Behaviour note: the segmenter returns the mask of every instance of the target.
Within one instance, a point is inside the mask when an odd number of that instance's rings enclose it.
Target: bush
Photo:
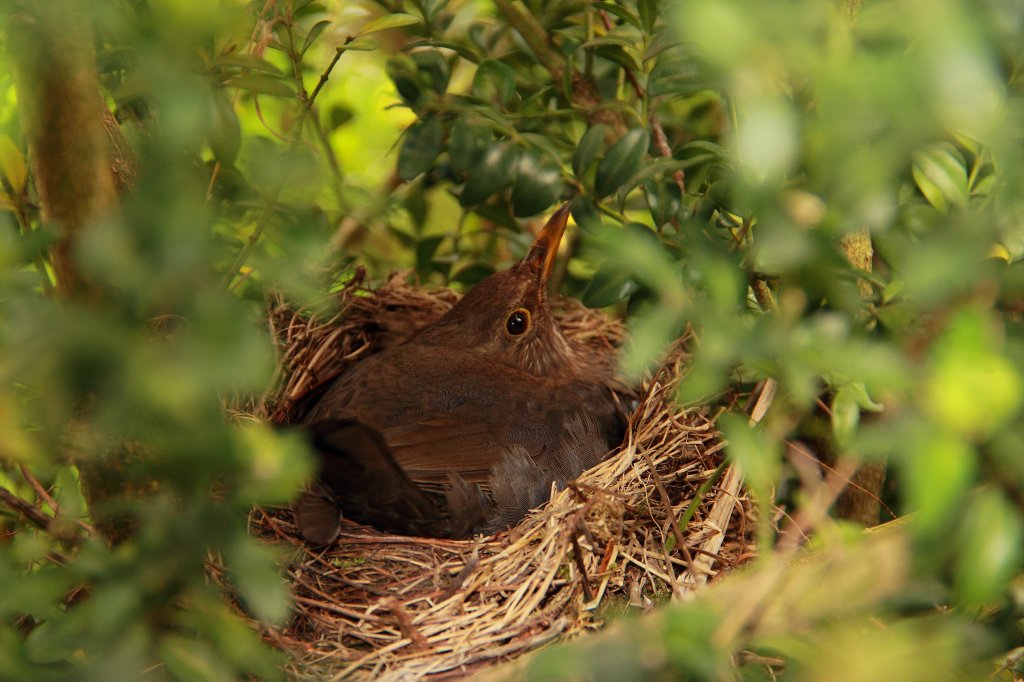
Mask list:
[[[319,310],[331,305],[321,294],[349,278],[356,258],[378,276],[408,266],[421,281],[465,287],[521,256],[530,240],[528,224],[571,196],[577,231],[561,281],[562,291],[629,317],[631,336],[622,369],[639,374],[689,325],[700,339],[679,401],[724,407],[719,423],[761,507],[763,556],[747,578],[722,584],[696,605],[672,608],[637,631],[665,653],[636,661],[637,644],[614,638],[599,658],[570,648],[539,658],[535,674],[554,674],[605,659],[652,676],[754,676],[783,663],[799,678],[922,679],[980,674],[1020,642],[1024,488],[1021,411],[1024,177],[1020,101],[1024,6],[1009,0],[910,2],[695,0],[684,3],[415,2],[343,7],[312,2],[51,2],[6,6],[4,51],[18,78],[4,78],[0,117],[0,233],[1,509],[0,671],[13,678],[140,675],[158,663],[179,678],[275,677],[281,659],[251,633],[207,578],[208,560],[224,563],[243,609],[265,622],[285,622],[288,590],[274,551],[248,538],[245,512],[254,504],[284,503],[311,469],[303,444],[290,434],[225,418],[225,401],[260,394],[274,379],[274,351],[260,319],[271,291]],[[778,390],[766,416],[754,430],[742,412],[765,381]],[[829,570],[782,571],[805,534],[816,548],[810,565]],[[880,541],[850,525],[879,520],[902,518]],[[792,619],[742,615],[743,602],[792,612]],[[887,577],[874,587],[859,571],[872,560]],[[94,92],[114,114],[105,126]],[[839,496],[838,520],[824,514]],[[773,523],[778,502],[789,521]]]

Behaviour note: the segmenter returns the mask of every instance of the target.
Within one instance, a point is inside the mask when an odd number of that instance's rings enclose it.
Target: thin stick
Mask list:
[[[660,121],[655,113],[649,112],[648,119],[653,135],[655,147],[661,156],[665,158],[672,158],[673,154]],[[646,92],[632,69],[622,67],[636,95],[642,102],[646,102]],[[685,173],[681,168],[673,172],[673,178],[681,193],[685,195]],[[606,30],[612,30],[613,23],[606,11],[602,9],[599,13]]]
[[[0,485],[0,501],[4,502],[7,506],[23,515],[30,523],[47,532],[52,534],[52,526],[53,518],[47,515],[34,506]]]
[[[24,464],[20,464],[19,467],[22,474],[25,479],[30,485],[36,493],[51,509],[56,517],[59,512],[59,505],[49,494],[39,481],[34,477]]]

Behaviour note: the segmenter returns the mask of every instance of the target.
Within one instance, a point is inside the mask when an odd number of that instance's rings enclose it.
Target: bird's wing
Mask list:
[[[502,451],[491,425],[484,419],[470,419],[447,416],[433,416],[411,423],[384,429],[383,434],[397,462],[414,482],[441,482],[446,480],[450,472],[456,473],[467,482],[476,483],[486,482]]]

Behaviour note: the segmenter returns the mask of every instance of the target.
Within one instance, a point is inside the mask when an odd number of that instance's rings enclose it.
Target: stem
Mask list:
[[[646,90],[641,84],[636,74],[630,69],[623,67],[624,72],[636,95],[640,100],[653,134],[655,148],[663,158],[672,158],[672,152],[663,128],[656,114],[652,111],[648,111],[648,100]],[[685,174],[681,168],[673,173],[673,178],[681,193],[685,195]],[[599,14],[606,29],[610,31],[613,27],[613,23],[605,10],[599,10]],[[673,220],[673,224],[678,228],[677,221]]]
[[[330,168],[335,181],[334,188],[338,200],[339,208],[343,208],[344,202],[342,189],[344,180],[344,175],[339,163],[336,155],[329,141],[317,116],[314,114],[311,120],[311,124],[314,132],[323,149]]]
[[[211,200],[216,181],[219,175],[221,169],[221,165],[220,161],[216,161],[212,170],[205,197],[205,201],[207,204]]]
[[[316,97],[329,78],[330,74],[344,52],[344,46],[338,48],[334,57],[322,73],[318,82],[311,94],[307,96],[301,81],[301,57],[295,53],[291,30],[289,27],[289,38],[293,43],[289,52],[298,81],[298,94],[302,109],[296,123],[288,151],[293,151],[301,138],[302,128],[311,110]],[[271,191],[257,224],[243,248],[233,262],[225,278],[224,286],[232,290],[239,282],[237,278],[242,267],[260,239],[268,221],[280,197],[282,187],[276,187]],[[332,152],[328,157],[333,169],[338,164]],[[346,40],[346,45],[354,39],[350,35]],[[329,146],[323,137],[324,146]],[[340,180],[340,166],[337,171]]]
[[[774,310],[775,306],[770,288],[765,280],[752,273],[750,280],[750,285],[760,308],[765,312],[770,312]]]
[[[539,63],[547,69],[556,83],[562,82],[564,63],[560,55],[549,47],[547,40],[548,33],[533,15],[522,11],[509,0],[495,0],[495,4],[508,22],[520,35],[525,41],[533,52]]]
[[[245,245],[236,257],[227,273],[224,284],[227,289],[233,289],[237,282],[236,278],[260,238],[280,196],[281,187],[272,189],[264,207],[263,211],[254,229]]]
[[[22,235],[28,237],[31,231],[31,226],[20,195],[15,197],[15,192],[4,177],[3,185],[14,206],[14,213]],[[52,296],[55,292],[55,287],[50,278],[45,258],[43,254],[36,252],[32,257],[32,262],[39,276],[43,291],[46,296]]]
[[[51,524],[54,518],[47,515],[34,506],[0,485],[0,500],[10,508],[23,516],[34,525],[43,530],[49,533],[51,532]]]
[[[320,77],[311,94],[309,95],[307,103],[307,110],[313,103],[319,93],[328,80],[331,72],[344,52],[347,45],[353,41],[354,37],[350,36],[346,38],[344,45],[337,48],[334,57]]]

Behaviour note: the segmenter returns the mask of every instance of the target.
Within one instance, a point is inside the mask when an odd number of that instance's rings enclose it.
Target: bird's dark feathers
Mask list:
[[[562,486],[599,461],[621,440],[623,420],[609,386],[614,365],[614,353],[582,348],[565,337],[549,308],[546,281],[568,214],[564,207],[549,221],[522,262],[479,283],[435,323],[404,342],[361,361],[338,378],[304,418],[320,458],[319,481],[295,505],[299,527],[310,542],[329,543],[337,534],[339,514],[330,512],[330,503],[353,518],[392,532],[457,538],[507,528],[548,498],[552,485]],[[508,316],[520,308],[528,310],[528,326],[508,333]]]

